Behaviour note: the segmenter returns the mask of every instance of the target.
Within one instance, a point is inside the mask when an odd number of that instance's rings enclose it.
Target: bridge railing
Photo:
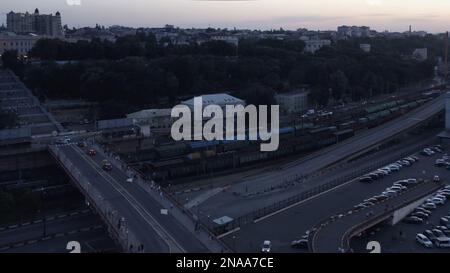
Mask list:
[[[126,220],[107,198],[106,198],[90,183],[88,178],[83,175],[80,171],[57,146],[50,146],[50,150],[66,171],[77,184],[91,204],[95,207],[97,212],[109,227],[109,230],[125,252],[142,252],[144,251],[142,243],[128,226]]]
[[[155,199],[165,203],[167,208],[167,202],[171,208],[172,207],[172,215],[180,221],[186,221],[191,222],[191,225],[194,226],[197,232],[205,232],[207,237],[211,238],[208,240],[214,240],[218,245],[217,250],[224,252],[231,252],[231,248],[224,242],[216,238],[216,234],[213,229],[198,219],[198,216],[194,214],[188,209],[187,209],[180,203],[165,189],[157,184],[152,180],[148,178],[142,173],[135,169],[129,166],[121,160],[119,156],[110,151],[105,147],[98,144],[94,139],[90,139],[89,144],[110,161],[111,164],[128,175],[127,176],[134,179],[132,181],[138,185]],[[179,210],[177,214],[173,209]]]

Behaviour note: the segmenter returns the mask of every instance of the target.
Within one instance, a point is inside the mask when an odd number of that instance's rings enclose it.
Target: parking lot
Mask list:
[[[411,224],[402,222],[394,226],[380,225],[367,232],[363,237],[353,239],[351,245],[355,252],[367,252],[366,247],[367,243],[371,241],[378,241],[381,245],[381,251],[385,253],[446,253],[450,252],[450,249],[444,249],[435,247],[428,249],[416,242],[416,235],[425,231],[433,229],[435,225],[440,225],[440,218],[449,214],[450,212],[450,202],[448,202],[443,206],[439,206],[436,210],[432,211],[430,218],[424,224]]]
[[[359,182],[359,178],[338,188],[309,200],[289,209],[255,223],[245,226],[239,231],[225,237],[224,239],[231,247],[240,252],[252,252],[259,251],[262,242],[266,240],[270,240],[272,244],[272,252],[306,252],[305,250],[295,249],[291,247],[291,241],[300,239],[305,233],[319,222],[329,217],[349,210],[364,200],[380,194],[397,181],[411,178],[431,180],[437,175],[444,179],[450,172],[444,167],[435,167],[436,160],[442,158],[443,154],[437,153],[431,156],[420,155],[417,150],[419,161],[408,167],[403,167],[399,172],[393,172],[389,175],[379,179],[372,183],[363,183]],[[355,251],[368,252],[364,246],[374,238],[361,238],[355,242]],[[415,233],[409,238],[414,246],[416,232],[421,232],[426,229],[425,223],[418,231],[417,226],[408,224],[403,234],[406,236],[406,229],[411,228],[416,228]],[[447,204],[444,208],[440,208],[430,219],[430,222],[436,221],[435,217],[439,220],[443,215],[438,215],[443,211],[448,212],[449,208]],[[394,231],[386,233],[391,241],[396,230],[399,227],[398,233],[405,224],[401,223],[394,227],[391,227]],[[392,253],[396,251],[402,252],[407,251],[408,247],[404,251],[400,250],[392,249]],[[409,250],[413,252],[423,249],[419,246],[416,250]],[[385,242],[387,252],[389,249],[389,244]],[[449,151],[448,147],[444,147],[445,151]]]

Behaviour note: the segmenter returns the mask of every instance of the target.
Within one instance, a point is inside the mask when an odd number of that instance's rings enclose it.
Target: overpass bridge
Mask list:
[[[112,235],[122,247],[125,252],[186,253],[198,253],[227,251],[226,247],[209,235],[204,230],[197,228],[196,224],[176,207],[167,201],[163,193],[150,188],[149,182],[136,175],[130,173],[126,166],[120,166],[124,163],[112,161],[98,147],[96,156],[88,156],[86,151],[95,147],[81,148],[73,144],[67,145],[49,145],[49,151],[92,205],[107,224]],[[105,159],[113,163],[113,169],[109,171],[102,170],[102,163]],[[131,183],[126,181],[131,175],[135,180]]]
[[[442,187],[442,183],[429,181],[420,184],[413,188],[395,197],[388,199],[373,206],[356,211],[351,211],[336,217],[329,218],[317,225],[313,230],[309,237],[309,248],[311,252],[322,253],[328,253],[351,252],[349,240],[366,230],[382,222],[396,218],[395,221],[400,221],[399,212],[405,216],[412,210],[414,204],[422,201]]]

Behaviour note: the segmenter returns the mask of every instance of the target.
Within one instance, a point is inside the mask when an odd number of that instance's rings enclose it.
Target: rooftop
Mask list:
[[[163,117],[170,116],[171,114],[171,109],[167,108],[165,109],[150,109],[142,110],[137,112],[131,113],[127,115],[127,118],[136,119],[146,119],[156,117]]]
[[[218,105],[222,105],[231,104],[229,105],[241,104],[245,103],[245,101],[227,94],[225,93],[219,93],[217,94],[201,95],[202,99],[204,105],[213,105],[211,104]],[[194,98],[191,99],[183,102],[181,103],[189,106],[193,106],[194,104]]]

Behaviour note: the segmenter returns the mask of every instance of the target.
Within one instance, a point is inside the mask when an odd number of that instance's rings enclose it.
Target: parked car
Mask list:
[[[431,230],[425,230],[423,234],[434,243],[436,241],[437,237]]]
[[[427,248],[432,248],[434,246],[430,239],[429,238],[422,234],[417,234],[416,239],[417,242],[423,246]]]
[[[442,238],[446,238],[445,234],[440,230],[438,229],[433,229],[432,232],[437,236],[435,237]]]
[[[411,224],[421,224],[425,221],[424,220],[418,217],[412,216],[414,217],[405,217],[407,218],[403,219],[403,222]]]
[[[95,156],[96,154],[96,150],[92,149],[89,149],[87,153],[89,156]]]
[[[437,175],[435,175],[433,179],[434,182],[440,182],[440,177]]]
[[[411,214],[411,216],[420,217],[418,218],[426,219],[430,217],[430,215],[426,213],[422,212],[415,212]]]
[[[446,164],[445,160],[439,159],[438,158],[435,162],[435,166],[440,167],[442,167],[446,165]]]
[[[431,215],[431,211],[425,209],[420,207],[417,208],[413,211],[418,212],[420,212],[425,213],[429,215]]]
[[[444,217],[443,216],[440,220],[440,224],[449,228],[450,228],[450,222],[448,218]]]
[[[372,183],[373,181],[373,179],[372,178],[368,176],[365,176],[360,178],[360,182],[365,183]]]
[[[437,208],[436,204],[432,203],[426,203],[422,205],[422,207],[428,210],[435,210]]]
[[[441,198],[435,197],[431,199],[431,202],[437,205],[441,205],[441,206],[445,205],[445,200]]]

